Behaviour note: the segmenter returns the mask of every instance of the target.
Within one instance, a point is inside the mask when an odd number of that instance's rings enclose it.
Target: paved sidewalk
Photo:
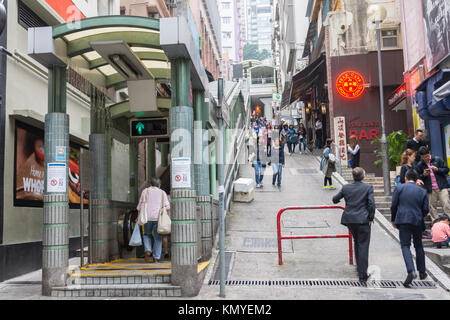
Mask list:
[[[276,216],[280,208],[289,206],[328,205],[332,204],[331,198],[341,187],[338,182],[334,181],[337,190],[323,190],[323,175],[319,170],[319,164],[315,156],[294,154],[286,157],[287,162],[283,172],[282,186],[280,190],[271,185],[271,168],[265,171],[263,189],[256,189],[254,202],[248,203],[233,203],[232,209],[227,217],[226,250],[233,259],[227,280],[357,280],[356,267],[348,264],[348,239],[283,240],[283,265],[278,267],[278,258],[276,238]],[[398,288],[392,289],[364,287],[347,287],[261,286],[242,286],[226,286],[226,299],[340,299],[344,300],[401,299],[450,299],[450,293],[439,287],[432,289],[415,289]],[[386,233],[376,222],[372,228],[369,262],[369,272],[375,273],[375,280],[386,280],[403,281],[407,276],[399,244]],[[294,211],[287,211],[282,218],[282,234],[305,235],[336,234],[344,234],[348,232],[344,226],[340,225],[341,210],[311,210],[306,212]],[[209,279],[219,279],[215,274],[218,265],[217,250],[213,254],[212,265],[197,300],[219,299],[219,285],[208,285]],[[240,176],[254,178],[253,168],[249,165],[243,167]]]

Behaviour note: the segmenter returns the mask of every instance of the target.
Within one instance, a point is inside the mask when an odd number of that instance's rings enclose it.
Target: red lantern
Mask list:
[[[353,99],[357,98],[361,96],[365,90],[365,81],[361,74],[355,71],[346,71],[339,75],[336,82],[336,88],[339,94],[344,98]]]

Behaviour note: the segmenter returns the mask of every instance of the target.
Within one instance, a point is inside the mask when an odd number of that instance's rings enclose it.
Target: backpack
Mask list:
[[[400,184],[401,184],[400,175],[397,175],[395,178],[394,183],[394,187]]]
[[[286,143],[286,136],[283,134],[281,134],[280,137],[280,145],[285,145]]]

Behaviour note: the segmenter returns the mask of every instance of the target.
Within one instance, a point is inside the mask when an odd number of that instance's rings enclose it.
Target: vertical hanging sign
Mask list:
[[[341,161],[345,163],[348,159],[347,154],[347,145],[346,134],[345,121],[345,117],[335,117],[334,119],[335,137],[335,141],[337,150],[336,150],[338,155],[340,156]]]

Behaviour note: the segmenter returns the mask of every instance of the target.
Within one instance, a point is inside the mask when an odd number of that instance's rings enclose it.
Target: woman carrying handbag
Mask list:
[[[161,257],[162,245],[162,235],[158,233],[158,220],[164,208],[169,216],[170,204],[167,195],[164,191],[160,189],[161,185],[161,180],[154,178],[152,178],[150,187],[143,190],[137,208],[138,212],[139,210],[138,223],[141,224],[145,221],[145,216],[147,217],[147,221],[144,225],[144,232],[145,262],[154,262],[158,263]],[[153,236],[154,244],[152,249],[151,237]]]

